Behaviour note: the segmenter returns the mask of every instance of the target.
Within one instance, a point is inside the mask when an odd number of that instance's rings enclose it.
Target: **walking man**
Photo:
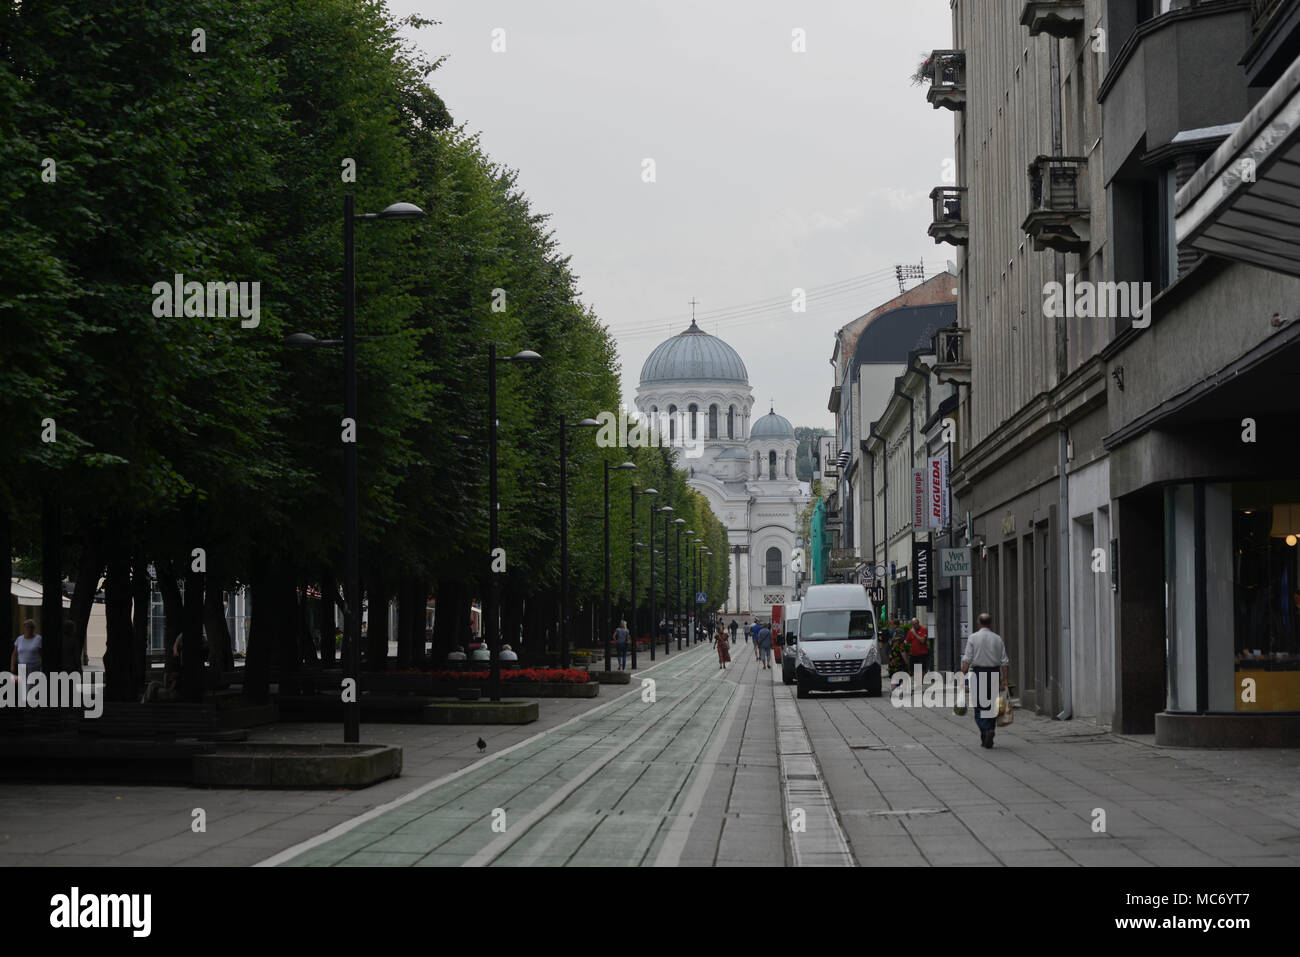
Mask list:
[[[737,621],[733,618],[730,623],[729,628],[731,639],[730,643],[734,645],[738,626]]]
[[[771,666],[772,648],[773,637],[769,625],[765,623],[759,631],[756,650],[760,651],[763,668],[770,670]]]
[[[994,676],[1000,674],[999,691],[1006,691],[1009,662],[1003,639],[991,630],[992,618],[988,613],[982,613],[977,617],[978,630],[968,638],[962,658],[962,671],[964,675],[973,670],[976,675],[970,697],[976,722],[980,730],[982,747],[993,748],[998,692],[993,690],[995,685]]]

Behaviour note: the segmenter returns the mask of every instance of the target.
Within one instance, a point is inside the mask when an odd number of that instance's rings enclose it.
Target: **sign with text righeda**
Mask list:
[[[927,512],[927,525],[934,530],[949,527],[949,509],[948,467],[946,458],[930,458],[926,478]]]

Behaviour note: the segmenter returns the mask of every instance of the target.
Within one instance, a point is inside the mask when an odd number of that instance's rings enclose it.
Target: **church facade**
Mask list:
[[[708,606],[728,614],[767,617],[773,605],[793,601],[795,581],[790,562],[798,533],[798,516],[810,499],[810,484],[798,480],[796,472],[797,441],[792,423],[773,411],[753,419],[754,400],[745,365],[739,355],[724,341],[703,331],[692,321],[690,328],[658,345],[644,363],[635,399],[638,412],[656,422],[667,420],[671,438],[698,448],[698,454],[679,458],[678,466],[689,470],[689,485],[704,495],[716,516],[728,529],[731,586],[729,596],[709,596]]]

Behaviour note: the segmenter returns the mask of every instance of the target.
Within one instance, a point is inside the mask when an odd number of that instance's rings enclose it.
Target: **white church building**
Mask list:
[[[699,456],[678,457],[678,466],[690,470],[689,485],[703,494],[729,534],[731,592],[722,603],[709,596],[709,605],[727,613],[766,616],[773,605],[792,602],[796,586],[790,562],[798,533],[798,516],[810,499],[810,485],[796,478],[797,442],[792,424],[774,411],[752,419],[754,401],[745,365],[737,352],[721,339],[707,334],[693,321],[688,329],[655,347],[643,365],[636,397],[637,411],[657,422],[666,416],[671,430],[690,429],[680,439],[700,447]]]

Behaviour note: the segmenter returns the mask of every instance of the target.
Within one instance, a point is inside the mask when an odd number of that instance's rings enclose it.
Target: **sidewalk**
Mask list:
[[[895,708],[885,699],[821,697],[800,702],[800,709],[857,861],[861,865],[1260,865],[1293,866],[1300,863],[1300,751],[1274,749],[1211,751],[1155,747],[1153,741],[1114,735],[1083,721],[1060,722],[1019,710],[1012,725],[997,730],[995,749],[981,749],[972,716],[958,717],[949,709]]]

